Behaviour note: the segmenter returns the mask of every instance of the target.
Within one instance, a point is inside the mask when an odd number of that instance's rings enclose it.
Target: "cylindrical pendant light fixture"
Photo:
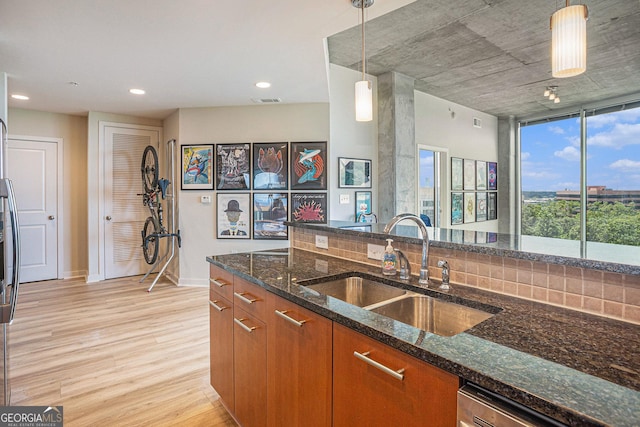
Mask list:
[[[365,22],[364,9],[373,4],[374,0],[352,0],[352,5],[360,9],[361,13],[361,37],[362,47],[361,51],[362,55],[362,80],[355,83],[355,99],[356,121],[371,121],[373,118],[373,109],[372,82],[366,79],[365,31]]]
[[[558,10],[551,16],[552,44],[552,76],[556,78],[570,77],[578,75],[584,72],[586,68],[587,45],[586,38],[586,22],[588,18],[588,10],[586,5],[579,5],[569,6],[569,0],[566,0],[566,7]]]

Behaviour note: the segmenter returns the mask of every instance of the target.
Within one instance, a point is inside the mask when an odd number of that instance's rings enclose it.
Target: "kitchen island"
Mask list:
[[[458,376],[493,391],[569,425],[593,425],[634,426],[640,418],[640,326],[462,286],[455,286],[444,298],[461,299],[466,304],[479,303],[501,308],[500,313],[468,330],[449,338],[429,333],[329,297],[309,293],[298,281],[354,272],[378,273],[376,269],[363,264],[297,249],[285,249],[208,257],[207,261],[298,305]],[[439,292],[418,285],[416,277],[408,281],[398,281],[398,285],[419,292]]]

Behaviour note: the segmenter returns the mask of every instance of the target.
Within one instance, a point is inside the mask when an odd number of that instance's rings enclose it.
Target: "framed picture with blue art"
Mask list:
[[[339,170],[339,188],[372,188],[371,172],[371,160],[365,159],[343,158],[338,158]]]
[[[452,192],[451,195],[451,225],[456,225],[463,224],[463,217],[464,213],[463,202],[464,204],[463,197],[463,192]]]
[[[370,222],[365,219],[372,214],[372,191],[355,191],[355,215],[354,217],[356,222]]]
[[[217,239],[250,239],[251,223],[251,216],[250,193],[217,193]]]
[[[278,143],[253,143],[253,190],[288,190],[288,142],[280,142]]]
[[[291,190],[327,190],[327,142],[291,142]]]
[[[253,238],[257,240],[263,239],[266,240],[286,240],[288,237],[288,226],[283,223],[288,220],[288,193],[253,193]]]
[[[213,162],[213,144],[207,144],[203,145],[181,145],[182,163],[182,167],[181,190],[212,190],[214,185]]]

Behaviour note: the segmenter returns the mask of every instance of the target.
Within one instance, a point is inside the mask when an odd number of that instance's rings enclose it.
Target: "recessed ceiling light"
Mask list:
[[[146,90],[140,89],[133,88],[128,91],[132,94],[139,95],[143,95],[147,92],[144,91]]]
[[[259,88],[267,88],[271,87],[271,84],[269,82],[261,81],[262,82],[258,82],[254,85]]]
[[[28,96],[17,94],[12,94],[11,97],[18,100],[29,100],[30,98]]]

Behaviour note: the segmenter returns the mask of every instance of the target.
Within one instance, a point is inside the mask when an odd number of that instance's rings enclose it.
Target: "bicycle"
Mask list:
[[[153,146],[147,146],[144,151],[142,158],[141,169],[144,193],[140,194],[143,198],[143,205],[148,207],[151,215],[146,219],[141,233],[142,237],[142,245],[144,257],[147,264],[154,264],[158,257],[160,239],[164,237],[177,237],[179,248],[181,245],[180,233],[168,233],[163,223],[163,210],[160,196],[163,201],[166,196],[166,191],[171,181],[163,178],[159,179],[158,158],[157,152]]]

